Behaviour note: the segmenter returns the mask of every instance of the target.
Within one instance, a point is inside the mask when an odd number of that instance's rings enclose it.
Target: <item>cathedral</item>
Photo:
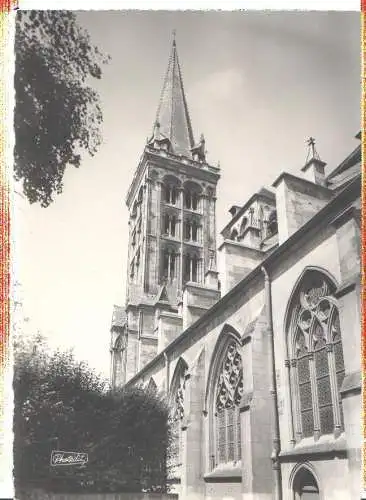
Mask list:
[[[357,134],[355,149],[338,165],[333,165],[328,175],[310,137],[308,158],[298,175],[282,172],[270,186],[262,188],[239,206],[231,206],[227,224],[221,231],[221,242],[216,242],[216,191],[221,169],[206,162],[204,136],[195,142],[186,99],[176,45],[174,40],[152,134],[146,144],[127,193],[126,202],[129,213],[128,272],[125,307],[114,306],[111,330],[111,383],[113,387],[139,385],[151,391],[163,391],[170,401],[171,417],[175,431],[174,455],[168,461],[170,487],[182,500],[353,500],[361,496],[361,372],[360,349],[361,313],[360,309],[361,133]]]

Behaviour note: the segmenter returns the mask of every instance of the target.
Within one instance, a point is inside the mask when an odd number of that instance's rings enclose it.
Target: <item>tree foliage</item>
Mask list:
[[[98,93],[89,84],[94,79],[100,79],[102,75],[102,66],[108,59],[92,44],[88,33],[77,22],[75,13],[68,11],[18,11],[16,24],[15,47],[16,56],[15,79],[15,161],[14,172],[16,180],[22,181],[24,194],[31,203],[38,202],[45,207],[52,203],[54,193],[62,193],[64,172],[68,165],[80,167],[82,150],[94,155],[101,141],[100,130],[102,115]]]
[[[94,374],[84,363],[77,362],[71,352],[49,351],[44,341],[39,337],[30,341],[18,341],[15,346],[14,379],[14,476],[18,497],[23,497],[19,492],[36,488],[56,492],[69,492],[86,491],[91,492],[159,490],[163,492],[166,488],[166,451],[169,441],[168,409],[163,398],[137,388],[115,392],[109,391],[105,382]],[[51,450],[77,451],[89,454],[87,465],[50,466]]]

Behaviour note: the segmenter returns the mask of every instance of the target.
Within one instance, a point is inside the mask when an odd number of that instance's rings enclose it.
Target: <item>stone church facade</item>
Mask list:
[[[166,393],[171,405],[172,424],[175,430],[174,456],[168,462],[171,487],[182,499],[303,500],[352,500],[360,497],[361,477],[360,244],[361,146],[359,142],[353,151],[327,175],[311,138],[307,162],[297,176],[283,171],[269,188],[262,188],[243,204],[230,208],[230,219],[221,233],[222,241],[217,249],[215,199],[221,169],[206,162],[204,136],[196,144],[194,140],[176,47],[174,41],[152,136],[147,142],[127,195],[129,215],[129,250],[126,307],[114,307],[111,331],[111,386],[139,385]],[[220,276],[217,270],[217,258],[221,261]]]

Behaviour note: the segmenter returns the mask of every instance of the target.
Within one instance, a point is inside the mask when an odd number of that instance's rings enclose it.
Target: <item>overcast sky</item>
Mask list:
[[[360,13],[295,12],[291,13],[197,12],[110,12],[86,11],[78,14],[79,21],[90,33],[93,43],[112,57],[101,80],[94,85],[100,93],[104,117],[102,146],[94,158],[85,157],[80,170],[70,168],[66,173],[63,194],[46,210],[18,198],[17,223],[17,278],[22,283],[25,311],[34,328],[49,336],[52,344],[75,348],[76,355],[104,374],[109,375],[109,331],[113,303],[124,304],[128,228],[125,195],[147,138],[151,132],[170,51],[172,30],[177,29],[177,45],[195,138],[204,132],[210,164],[221,164],[217,209],[218,231],[229,221],[228,208],[233,204],[243,204],[249,196],[263,185],[270,185],[280,172],[287,170],[298,175],[306,157],[305,140],[310,136],[316,137],[318,152],[331,171],[358,143],[354,136],[360,129]]]

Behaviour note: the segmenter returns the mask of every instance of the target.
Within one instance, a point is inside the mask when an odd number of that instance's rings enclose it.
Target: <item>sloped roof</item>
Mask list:
[[[164,81],[156,118],[155,124],[159,124],[160,139],[169,139],[173,154],[186,156],[192,158],[191,150],[194,146],[194,138],[184,90],[182,77],[175,40],[174,40]]]
[[[348,182],[360,173],[362,165],[362,161],[360,161],[348,168],[343,170],[336,175],[335,175],[330,179],[328,179],[328,187],[334,190],[338,189],[344,186]]]
[[[338,176],[352,167],[361,162],[361,145],[359,145],[327,176],[327,182],[332,182],[334,178]]]
[[[273,249],[278,246],[279,242],[279,237],[278,232],[277,232],[272,235],[264,239],[261,243],[261,250],[265,251],[266,252],[271,249]]]

